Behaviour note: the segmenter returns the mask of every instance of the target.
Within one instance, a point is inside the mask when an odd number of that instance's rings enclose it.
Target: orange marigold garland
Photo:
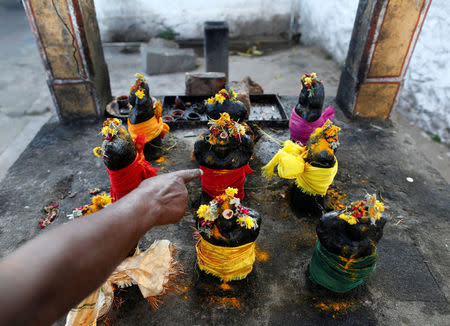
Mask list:
[[[209,104],[214,104],[216,103],[223,104],[223,102],[227,100],[232,101],[240,101],[237,99],[237,95],[234,91],[230,90],[222,89],[214,96],[208,99],[207,102]]]
[[[136,80],[134,84],[130,87],[130,93],[136,92],[135,93],[135,95],[140,99],[141,99],[146,95],[145,93],[145,89],[142,87],[143,83],[146,83],[146,80],[142,74],[138,73],[136,75]]]
[[[70,219],[78,218],[82,216],[88,215],[97,211],[105,207],[110,204],[111,204],[112,201],[110,196],[106,194],[103,194],[95,196],[92,199],[92,204],[85,205],[80,207],[76,207],[73,211],[72,214],[66,216]]]
[[[348,206],[343,209],[343,213],[342,213],[337,217],[352,225],[353,225],[362,221],[369,221],[373,224],[382,217],[382,212],[386,209],[383,203],[377,199],[375,194],[371,195],[367,194],[364,200],[357,201],[352,203]]]
[[[122,121],[116,118],[107,118],[103,123],[103,125],[101,131],[102,136],[103,134],[104,140],[111,140],[115,138],[116,136],[123,137],[127,134],[126,130],[122,127]],[[104,147],[105,143],[103,143],[101,147],[95,147],[93,150],[93,154],[98,157],[100,158],[103,156],[104,152]]]
[[[237,218],[236,220],[237,224],[242,227],[248,229],[256,229],[258,226],[256,219],[249,216],[249,210],[241,205],[239,197],[235,197],[239,189],[228,187],[222,195],[216,197],[207,205],[201,205],[197,211],[197,215],[199,219],[199,231],[210,234],[210,229],[213,225],[214,221],[221,215],[226,219],[231,219],[235,214]]]
[[[245,128],[240,124],[231,119],[229,114],[226,112],[222,112],[224,113],[220,113],[220,118],[216,120],[212,119],[207,123],[210,127],[208,138],[208,142],[212,145],[221,144],[221,145],[225,144],[226,140],[231,137],[241,139],[245,132]]]
[[[335,125],[328,119],[323,126],[315,129],[311,135],[309,140],[311,141],[311,150],[315,153],[321,151],[316,148],[318,146],[322,146],[331,148],[332,150],[336,149],[339,145],[338,133],[340,132],[341,128]],[[318,142],[312,142],[317,138]]]

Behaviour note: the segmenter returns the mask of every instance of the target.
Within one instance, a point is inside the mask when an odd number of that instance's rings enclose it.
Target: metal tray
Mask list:
[[[288,126],[288,120],[282,104],[279,98],[276,94],[254,94],[256,95],[250,95],[251,108],[248,123],[254,123],[267,126],[278,126],[283,127]],[[175,119],[167,122],[171,128],[175,129],[187,127],[202,126],[207,124],[208,120],[205,112],[206,108],[204,103],[208,96],[178,96],[184,103],[186,107],[184,110],[184,117]],[[165,96],[163,100],[163,108],[162,117],[172,117],[173,112],[176,110],[180,110],[175,103],[176,96]],[[189,116],[194,116],[197,120],[191,120]],[[195,114],[190,113],[195,111]]]

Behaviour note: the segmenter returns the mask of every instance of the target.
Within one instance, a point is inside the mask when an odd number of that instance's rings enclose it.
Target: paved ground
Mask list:
[[[367,193],[376,192],[390,208],[384,237],[378,245],[379,259],[376,269],[362,286],[344,295],[333,295],[310,284],[305,275],[315,240],[315,228],[318,218],[294,217],[288,203],[290,183],[276,179],[268,184],[259,174],[260,169],[278,149],[278,145],[264,134],[256,143],[254,159],[250,164],[257,172],[249,176],[246,185],[246,205],[259,211],[263,219],[261,231],[257,244],[259,253],[254,272],[245,282],[233,283],[229,291],[222,291],[216,284],[198,278],[194,268],[195,254],[192,230],[194,209],[198,206],[200,186],[197,181],[189,186],[190,200],[186,215],[179,224],[152,229],[141,241],[140,246],[145,249],[155,239],[166,238],[178,244],[179,260],[185,267],[186,275],[183,281],[186,290],[182,295],[167,297],[163,306],[156,313],[150,310],[136,288],[122,292],[123,306],[110,315],[116,325],[193,325],[230,325],[234,324],[263,325],[297,324],[322,325],[448,325],[450,310],[449,189],[449,185],[423,158],[423,153],[411,151],[400,142],[394,126],[349,121],[339,110],[335,122],[343,128],[340,148],[337,154],[340,166],[335,184],[349,201],[355,200]],[[4,255],[40,232],[38,222],[42,216],[41,207],[52,200],[61,204],[61,215],[50,227],[67,222],[66,215],[75,207],[89,202],[88,188],[98,187],[108,190],[108,177],[102,163],[92,155],[91,149],[102,142],[98,134],[100,124],[75,125],[70,128],[60,125],[53,117],[37,135],[0,185],[0,249]],[[190,156],[195,141],[205,129],[198,128],[187,130],[175,130],[165,142],[165,146],[176,145],[166,154],[167,162],[158,164],[166,172],[195,167],[197,163],[185,159]],[[278,139],[287,139],[288,130],[264,128],[266,132]],[[283,97],[287,108],[297,99]],[[406,182],[407,177],[414,178],[414,183]],[[56,325],[63,325],[65,320],[60,320]]]
[[[313,248],[316,219],[294,217],[287,203],[290,184],[276,179],[268,185],[258,173],[250,175],[246,184],[247,193],[246,204],[260,212],[263,218],[261,233],[257,242],[259,251],[268,254],[269,260],[258,259],[254,272],[246,281],[234,285],[228,293],[198,279],[194,269],[194,242],[190,228],[193,223],[193,209],[196,205],[200,191],[198,182],[190,186],[191,198],[186,216],[179,224],[156,228],[147,233],[140,244],[143,249],[156,239],[167,238],[178,244],[179,259],[186,268],[185,291],[184,295],[168,297],[159,311],[152,312],[134,287],[122,294],[125,302],[119,310],[111,314],[116,325],[178,324],[189,325],[229,324],[386,325],[450,325],[450,228],[448,147],[429,141],[429,136],[416,129],[404,118],[395,114],[389,123],[366,123],[349,120],[338,110],[336,121],[342,127],[341,146],[337,154],[340,166],[335,183],[350,201],[359,198],[366,192],[377,192],[390,208],[384,237],[379,245],[379,260],[377,268],[361,287],[345,295],[332,295],[311,285],[304,276]],[[9,47],[2,47],[0,61],[2,72],[0,77],[1,111],[0,163],[17,159],[0,184],[0,256],[5,255],[40,232],[38,225],[44,204],[55,200],[61,203],[61,214],[51,227],[68,221],[65,217],[74,207],[89,202],[88,189],[98,186],[106,190],[108,186],[107,174],[101,162],[91,154],[91,149],[102,142],[98,136],[99,124],[67,126],[59,125],[54,115],[45,111],[51,107],[42,67],[22,12],[0,12],[0,40]],[[235,80],[249,74],[268,92],[298,95],[298,75],[304,71],[317,71],[324,79],[328,96],[334,94],[339,76],[339,68],[314,48],[295,47],[256,58],[230,57],[230,78]],[[122,54],[115,48],[106,48],[114,95],[126,92],[139,65],[138,54]],[[165,172],[196,166],[194,162],[187,160],[196,139],[203,129],[175,130],[164,144],[177,144],[166,156],[169,162],[163,164]],[[149,77],[152,94],[181,94],[184,89],[184,73]],[[264,135],[257,142],[252,167],[257,171],[277,151],[277,145]],[[265,128],[266,132],[279,139],[287,139],[287,130]],[[283,97],[286,108],[292,107],[295,97]],[[22,151],[43,123],[44,127],[33,139],[26,150]],[[414,182],[406,182],[407,177],[413,178]],[[63,319],[56,324],[64,325]]]

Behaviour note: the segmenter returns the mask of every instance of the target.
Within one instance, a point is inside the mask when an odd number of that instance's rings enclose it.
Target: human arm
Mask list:
[[[187,203],[187,192],[185,183],[201,176],[201,170],[185,170],[158,176],[143,181],[138,188],[118,201],[95,213],[60,226],[41,235],[25,244],[0,262],[0,322],[9,325],[48,325],[56,320],[102,284],[143,235],[155,225],[175,223],[183,217]]]

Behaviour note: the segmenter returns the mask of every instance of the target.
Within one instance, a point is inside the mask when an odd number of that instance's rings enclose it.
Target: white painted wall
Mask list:
[[[304,0],[297,0],[300,2],[299,7],[299,15],[301,39],[304,44],[317,45],[328,53],[339,63],[343,63],[345,60],[352,33],[355,16],[359,1],[357,0],[322,0],[318,1]]]
[[[106,42],[114,40],[127,41],[137,41],[146,40],[169,27],[179,34],[180,39],[203,38],[203,22],[214,20],[228,20],[230,31],[230,37],[267,34],[272,35],[287,31],[289,24],[291,0],[248,0],[244,1],[234,0],[191,0],[187,1],[179,0],[168,1],[158,0],[94,0],[102,40]]]
[[[450,2],[446,0],[433,0],[429,10],[407,71],[404,87],[399,100],[398,109],[424,129],[435,135],[439,136],[444,142],[450,143],[450,20]]]
[[[397,109],[427,131],[440,137],[442,141],[450,143],[450,58],[449,54],[450,42],[450,20],[450,2],[446,0],[433,0],[419,38],[406,75],[404,86],[399,99]],[[332,55],[335,60],[340,63],[344,62],[351,37],[352,29],[359,0],[323,0],[319,1],[299,0],[300,22],[302,41],[308,44],[316,44]]]

